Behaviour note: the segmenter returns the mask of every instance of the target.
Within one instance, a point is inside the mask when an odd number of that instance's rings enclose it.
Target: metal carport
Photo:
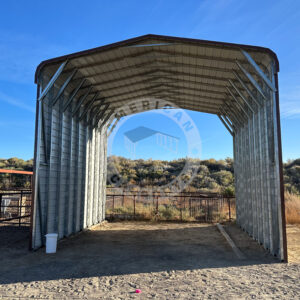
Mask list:
[[[35,76],[37,87],[36,124],[34,158],[34,207],[33,211],[31,247],[35,249],[45,244],[44,234],[57,231],[61,238],[103,221],[105,217],[106,161],[107,127],[121,117],[117,112],[123,105],[133,100],[139,103],[161,99],[174,103],[181,108],[218,115],[232,136],[234,148],[234,163],[237,209],[237,221],[240,226],[267,249],[282,260],[287,260],[280,128],[278,82],[279,64],[275,53],[266,48],[201,40],[155,35],[146,35],[116,43],[44,61],[37,68]]]

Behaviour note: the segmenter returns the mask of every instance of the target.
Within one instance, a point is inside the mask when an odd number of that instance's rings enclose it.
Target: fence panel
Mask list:
[[[221,195],[216,194],[184,193],[176,194],[172,193],[156,194],[155,193],[150,195],[134,192],[129,193],[123,192],[112,193],[108,190],[106,204],[106,218],[110,220],[114,219],[127,220],[135,219],[138,220],[159,220],[182,221],[214,222],[218,222],[235,219],[235,198],[225,198]]]
[[[32,198],[32,194],[31,190],[21,190],[17,191],[0,191],[0,226],[30,226],[31,204]]]

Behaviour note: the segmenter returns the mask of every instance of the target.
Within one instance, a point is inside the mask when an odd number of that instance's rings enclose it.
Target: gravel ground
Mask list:
[[[226,230],[246,257],[243,261],[238,259],[214,225],[189,223],[182,224],[174,223],[123,222],[106,224],[61,241],[56,254],[46,256],[44,248],[32,253],[26,249],[27,243],[26,233],[4,231],[0,230],[0,239],[5,242],[0,244],[1,257],[0,262],[0,299],[152,299],[263,299],[300,299],[300,264],[297,263],[300,238],[298,227],[289,227],[294,245],[292,250],[293,262],[288,264],[280,263],[266,252],[235,225],[226,225]],[[142,290],[140,294],[134,293],[137,288]]]

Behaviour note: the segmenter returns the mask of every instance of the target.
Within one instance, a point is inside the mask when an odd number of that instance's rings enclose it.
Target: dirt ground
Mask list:
[[[199,299],[300,299],[300,227],[292,226],[287,227],[291,264],[280,263],[235,225],[227,225],[225,229],[246,257],[243,261],[237,258],[215,225],[190,223],[165,223],[123,222],[121,223],[108,223],[59,242],[57,254],[46,255],[44,248],[32,253],[27,250],[27,233],[16,229],[10,230],[0,229],[0,270],[0,299]],[[142,290],[140,294],[134,293],[137,288]]]

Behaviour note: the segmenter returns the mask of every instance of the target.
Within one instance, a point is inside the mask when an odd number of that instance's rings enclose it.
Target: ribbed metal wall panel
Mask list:
[[[234,140],[234,162],[236,193],[237,222],[241,227],[244,230],[273,254],[284,260],[282,234],[280,231],[282,219],[280,208],[280,182],[279,175],[278,146],[276,130],[275,113],[275,98],[271,92],[269,92],[265,86],[264,92],[270,97],[267,99],[259,99],[263,104],[244,125],[236,130]],[[263,86],[263,83],[259,83]]]
[[[42,102],[39,123],[39,150],[37,154],[38,170],[36,203],[34,213],[35,217],[32,246],[35,249],[45,244],[45,233],[57,233],[60,239],[104,220],[103,208],[105,204],[105,178],[104,174],[106,169],[106,143],[107,137],[105,130],[100,133],[99,129],[87,124],[85,118],[81,122],[71,114],[75,104],[70,105],[63,113],[64,104],[70,95],[66,92],[61,95],[59,101],[52,107],[51,103],[59,88],[54,86]],[[45,140],[42,136],[45,131]]]

